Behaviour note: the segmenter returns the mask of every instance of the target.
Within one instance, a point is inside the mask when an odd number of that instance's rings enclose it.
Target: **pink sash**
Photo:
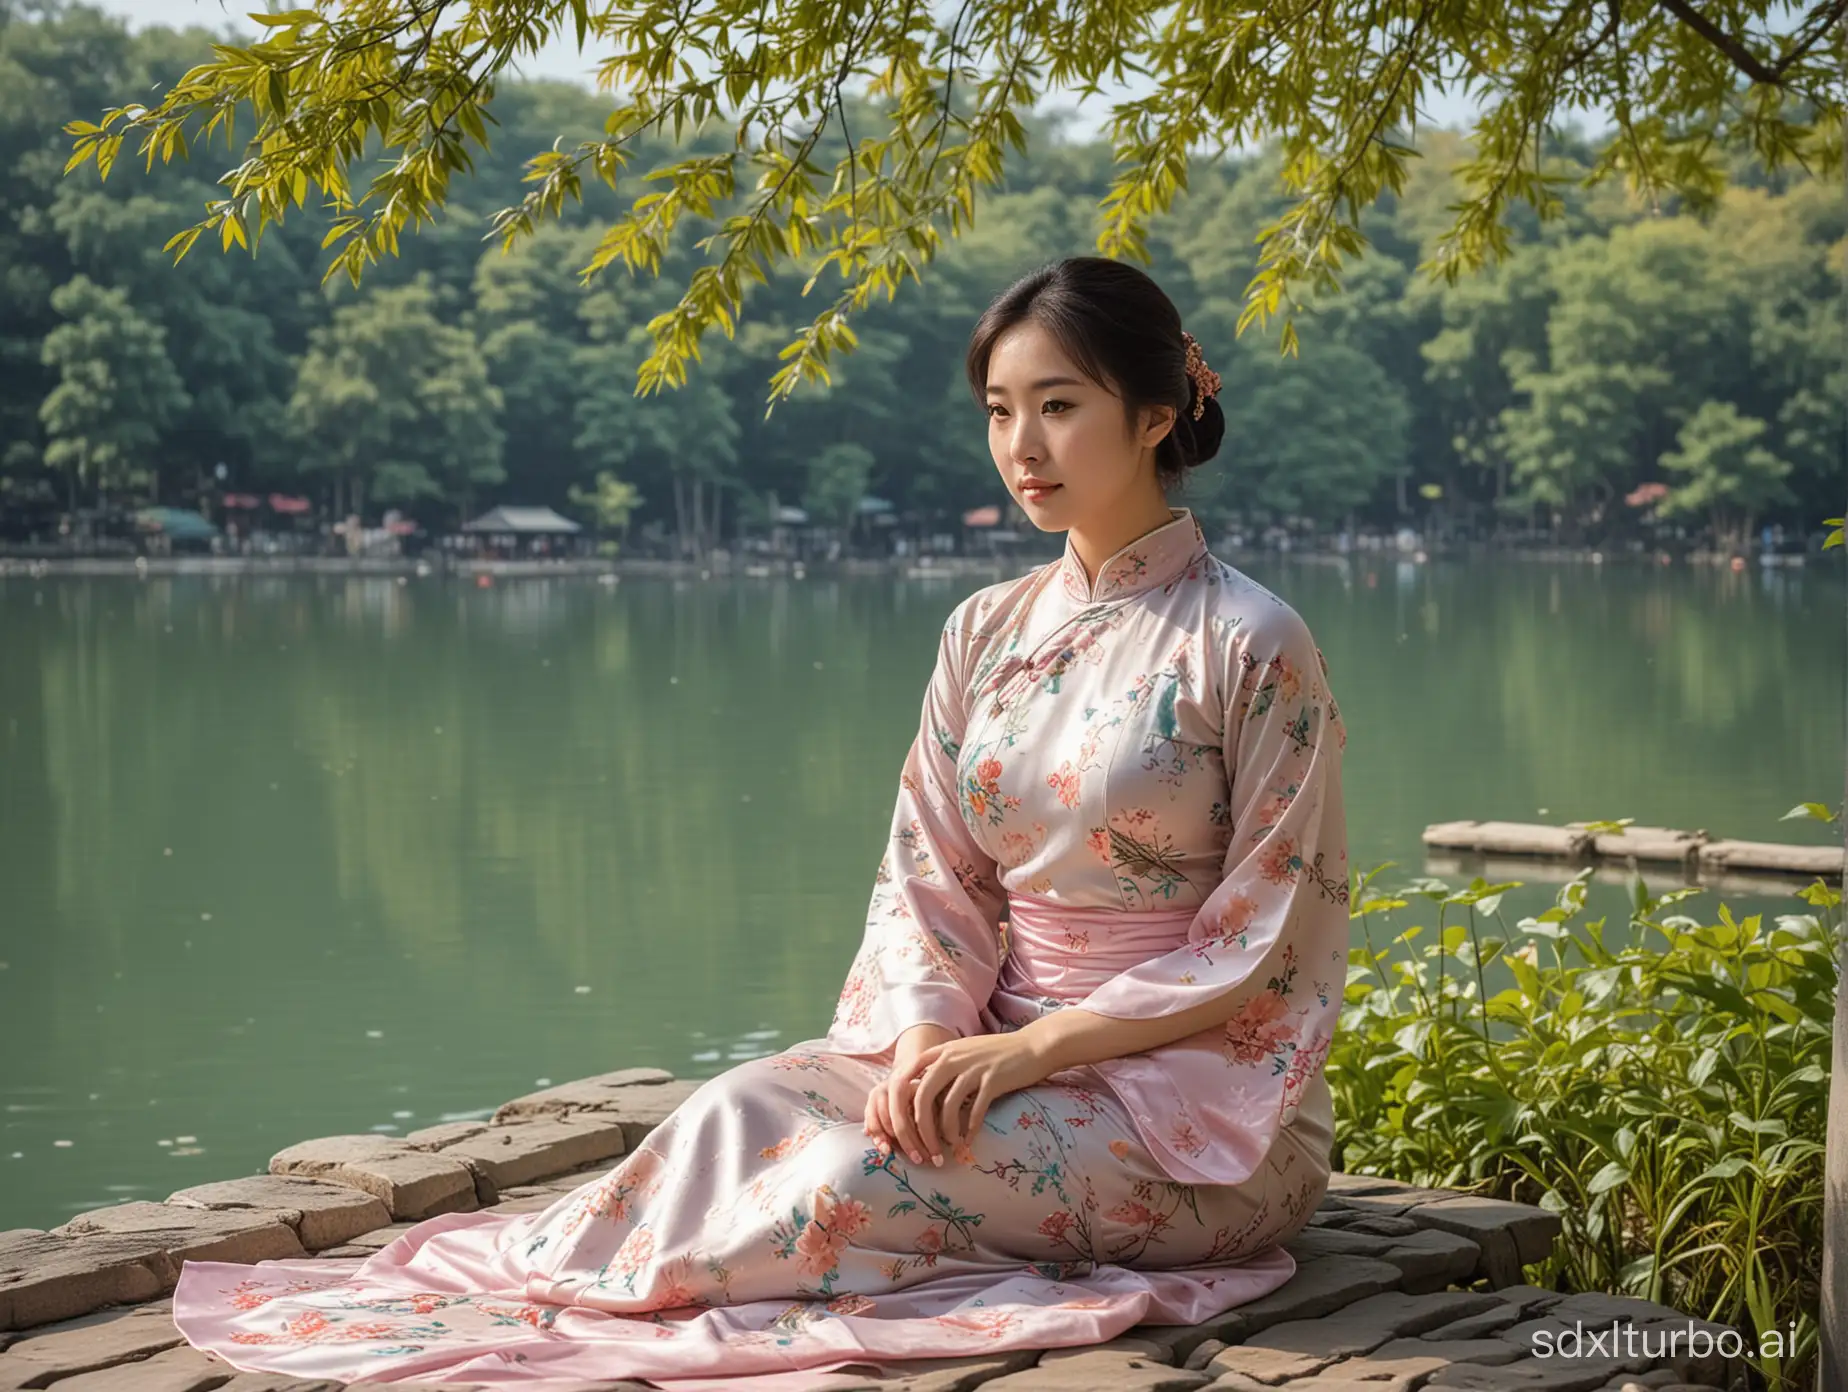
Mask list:
[[[1017,891],[1008,891],[1007,954],[1001,969],[1000,989],[1015,994],[1076,1002],[1122,971],[1185,945],[1198,905],[1153,911],[1134,911],[1104,906],[1075,906]]]

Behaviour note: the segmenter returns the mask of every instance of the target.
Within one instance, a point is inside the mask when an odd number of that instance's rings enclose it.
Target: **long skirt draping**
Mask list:
[[[347,1380],[518,1383],[540,1390],[552,1379],[629,1378],[684,1392],[826,1388],[854,1380],[827,1372],[855,1364],[898,1375],[910,1360],[1099,1343],[1139,1323],[1194,1323],[1277,1289],[1296,1269],[1278,1243],[1303,1227],[1326,1185],[1333,1116],[1321,1082],[1245,1184],[1192,1186],[1167,1179],[1109,1086],[1087,1065],[997,1099],[976,1135],[938,1166],[879,1151],[862,1128],[867,1091],[889,1074],[892,1057],[833,1054],[818,1040],[740,1064],[703,1083],[615,1167],[533,1213],[452,1213],[423,1220],[368,1258],[184,1263],[172,1316],[189,1343],[241,1370]]]

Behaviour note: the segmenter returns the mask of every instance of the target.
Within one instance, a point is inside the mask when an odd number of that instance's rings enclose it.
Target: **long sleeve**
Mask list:
[[[1222,750],[1229,788],[1223,876],[1189,926],[1187,945],[1125,970],[1073,1004],[1102,1015],[1146,1020],[1230,995],[1238,1004],[1227,1023],[1152,1050],[1097,1065],[1141,1101],[1137,1122],[1173,1176],[1195,1182],[1238,1183],[1253,1172],[1323,1066],[1341,1005],[1349,930],[1346,828],[1340,769],[1345,737],[1321,653],[1296,611],[1279,604],[1230,646],[1222,678],[1225,717]]]
[[[935,667],[923,698],[919,728],[904,761],[888,842],[878,869],[862,940],[842,990],[826,1043],[842,1053],[881,1053],[912,1025],[933,1021],[966,1036],[982,1032],[979,1016],[997,981],[1001,957],[999,926],[1005,903],[995,862],[976,841],[961,814],[957,760],[966,722],[964,601],[945,623]]]

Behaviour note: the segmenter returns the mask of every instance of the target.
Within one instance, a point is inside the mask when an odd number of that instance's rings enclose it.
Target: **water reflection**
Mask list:
[[[823,1031],[859,933],[898,774],[945,613],[976,581],[507,581],[485,588],[430,578],[13,579],[0,583],[0,1150],[0,1226],[46,1226],[86,1206],[266,1169],[270,1154],[313,1134],[408,1131],[486,1115],[538,1083],[644,1064],[699,1078]],[[1506,563],[1469,568],[1352,555],[1340,563],[1252,563],[1249,573],[1300,608],[1318,635],[1350,731],[1346,781],[1354,865],[1424,872],[1423,825],[1462,818],[1557,821],[1617,817],[1753,839],[1829,841],[1827,827],[1778,819],[1799,800],[1837,801],[1842,768],[1840,583],[1819,570],[1723,572]],[[1621,875],[1601,879],[1590,911],[1623,914]],[[1516,916],[1551,899],[1541,867],[1521,866],[1534,898]],[[1789,908],[1772,886],[1748,906]]]

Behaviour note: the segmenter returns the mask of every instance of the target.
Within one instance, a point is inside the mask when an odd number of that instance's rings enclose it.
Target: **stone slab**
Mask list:
[[[475,1163],[486,1170],[498,1188],[531,1183],[542,1178],[573,1172],[595,1163],[609,1161],[626,1153],[624,1114],[567,1113],[540,1116],[487,1127],[434,1153],[439,1157]]]
[[[1843,873],[1843,847],[1839,845],[1807,846],[1725,839],[1709,841],[1699,848],[1698,859],[1702,870],[1723,870],[1737,868],[1753,868],[1838,877]]]
[[[78,1238],[105,1236],[133,1238],[158,1244],[177,1268],[187,1260],[253,1263],[265,1260],[302,1257],[307,1254],[296,1231],[272,1212],[221,1211],[187,1206],[135,1201],[84,1212],[52,1230],[52,1234]]]
[[[187,1344],[139,1361],[120,1364],[60,1380],[52,1385],[64,1392],[210,1392],[221,1387],[235,1370],[221,1360],[213,1359]]]
[[[271,1174],[304,1176],[355,1188],[380,1199],[393,1219],[415,1221],[445,1213],[475,1211],[480,1207],[475,1171],[459,1160],[401,1148],[393,1141],[370,1135],[344,1135],[311,1139],[273,1155],[269,1167]]]
[[[311,1253],[342,1244],[389,1221],[390,1214],[381,1200],[361,1190],[301,1175],[272,1173],[194,1186],[172,1193],[166,1203],[214,1210],[270,1214],[296,1230],[303,1248]]]
[[[160,1242],[140,1234],[75,1237],[29,1229],[0,1232],[0,1330],[28,1329],[96,1311],[107,1306],[133,1303],[166,1294],[175,1287],[179,1268]]]
[[[13,1366],[28,1365],[37,1370],[47,1383],[124,1363],[139,1362],[167,1350],[187,1346],[185,1338],[171,1320],[170,1311],[166,1317],[143,1317],[130,1308],[105,1311],[31,1331],[0,1356],[0,1362]]]
[[[1095,1392],[1106,1387],[1113,1392],[1193,1392],[1212,1380],[1205,1374],[1117,1352],[1098,1352],[1087,1349],[982,1383],[983,1392]]]
[[[1300,1262],[1320,1257],[1373,1259],[1391,1264],[1401,1271],[1403,1289],[1413,1292],[1441,1291],[1451,1284],[1465,1282],[1478,1273],[1482,1248],[1465,1237],[1429,1227],[1404,1236],[1384,1236],[1320,1227],[1308,1227],[1282,1245]]]

